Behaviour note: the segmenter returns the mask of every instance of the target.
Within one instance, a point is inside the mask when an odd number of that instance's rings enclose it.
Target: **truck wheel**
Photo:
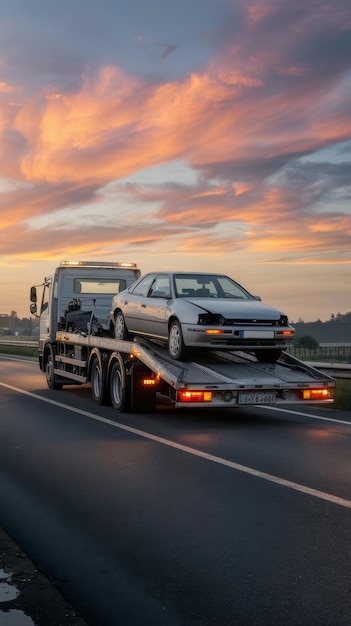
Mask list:
[[[187,352],[184,342],[182,333],[181,326],[178,320],[174,320],[171,324],[169,331],[168,343],[168,347],[169,353],[173,359],[178,360],[185,360]]]
[[[110,397],[113,408],[119,412],[129,412],[131,409],[131,397],[130,380],[126,373],[124,364],[121,358],[120,360],[115,360],[111,368],[109,385],[110,389]]]
[[[58,383],[57,378],[54,372],[54,361],[55,363],[54,355],[54,351],[52,346],[50,344],[48,354],[46,360],[45,371],[47,384],[50,389],[55,390],[61,390],[63,386],[63,383]]]
[[[114,333],[114,337],[117,339],[125,340],[129,340],[130,338],[123,314],[120,310],[116,315],[115,320]]]
[[[105,371],[101,361],[98,356],[94,356],[91,367],[91,376],[90,374],[92,396],[95,402],[100,405],[105,404],[108,398],[107,394],[107,390],[105,384]]]
[[[257,359],[259,362],[274,363],[279,359],[282,353],[282,350],[278,349],[272,349],[270,350],[259,350],[255,351],[255,355]]]

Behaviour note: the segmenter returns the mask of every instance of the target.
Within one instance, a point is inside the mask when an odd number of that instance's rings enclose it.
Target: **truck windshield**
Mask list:
[[[96,279],[82,278],[75,278],[74,281],[74,294],[101,294],[114,295],[118,293],[126,288],[126,283],[125,279],[108,280],[106,281]]]

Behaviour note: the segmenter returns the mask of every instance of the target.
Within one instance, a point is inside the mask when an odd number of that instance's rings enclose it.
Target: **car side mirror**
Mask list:
[[[258,295],[254,295],[255,300],[260,301],[262,301],[261,297]]]
[[[37,316],[37,307],[36,303],[32,303],[30,306],[30,313],[35,316]]]

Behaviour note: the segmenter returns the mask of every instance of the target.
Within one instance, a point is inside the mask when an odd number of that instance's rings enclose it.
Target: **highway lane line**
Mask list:
[[[34,393],[26,391],[0,381],[0,386],[10,390],[64,409],[109,425],[113,427],[178,450],[206,460],[267,481],[304,494],[319,498],[327,502],[351,509],[351,501],[337,496],[308,487],[256,469],[233,462],[191,447],[183,445],[147,432],[140,430],[81,409],[76,408],[57,401],[46,398]]]
[[[337,418],[331,418],[327,417],[317,416],[299,411],[276,407],[264,405],[256,405],[258,408],[263,409],[275,411],[279,411],[292,414],[301,416],[320,420],[328,422],[332,422],[341,424],[351,426],[351,422],[350,421],[335,419]]]

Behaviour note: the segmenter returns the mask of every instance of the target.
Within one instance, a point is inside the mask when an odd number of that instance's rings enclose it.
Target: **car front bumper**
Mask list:
[[[294,335],[287,337],[282,334],[284,329],[275,329],[259,328],[255,329],[249,328],[240,328],[210,327],[203,327],[196,325],[182,324],[182,330],[184,342],[187,347],[208,348],[215,348],[242,349],[246,348],[255,349],[275,348],[284,349],[288,346]]]

